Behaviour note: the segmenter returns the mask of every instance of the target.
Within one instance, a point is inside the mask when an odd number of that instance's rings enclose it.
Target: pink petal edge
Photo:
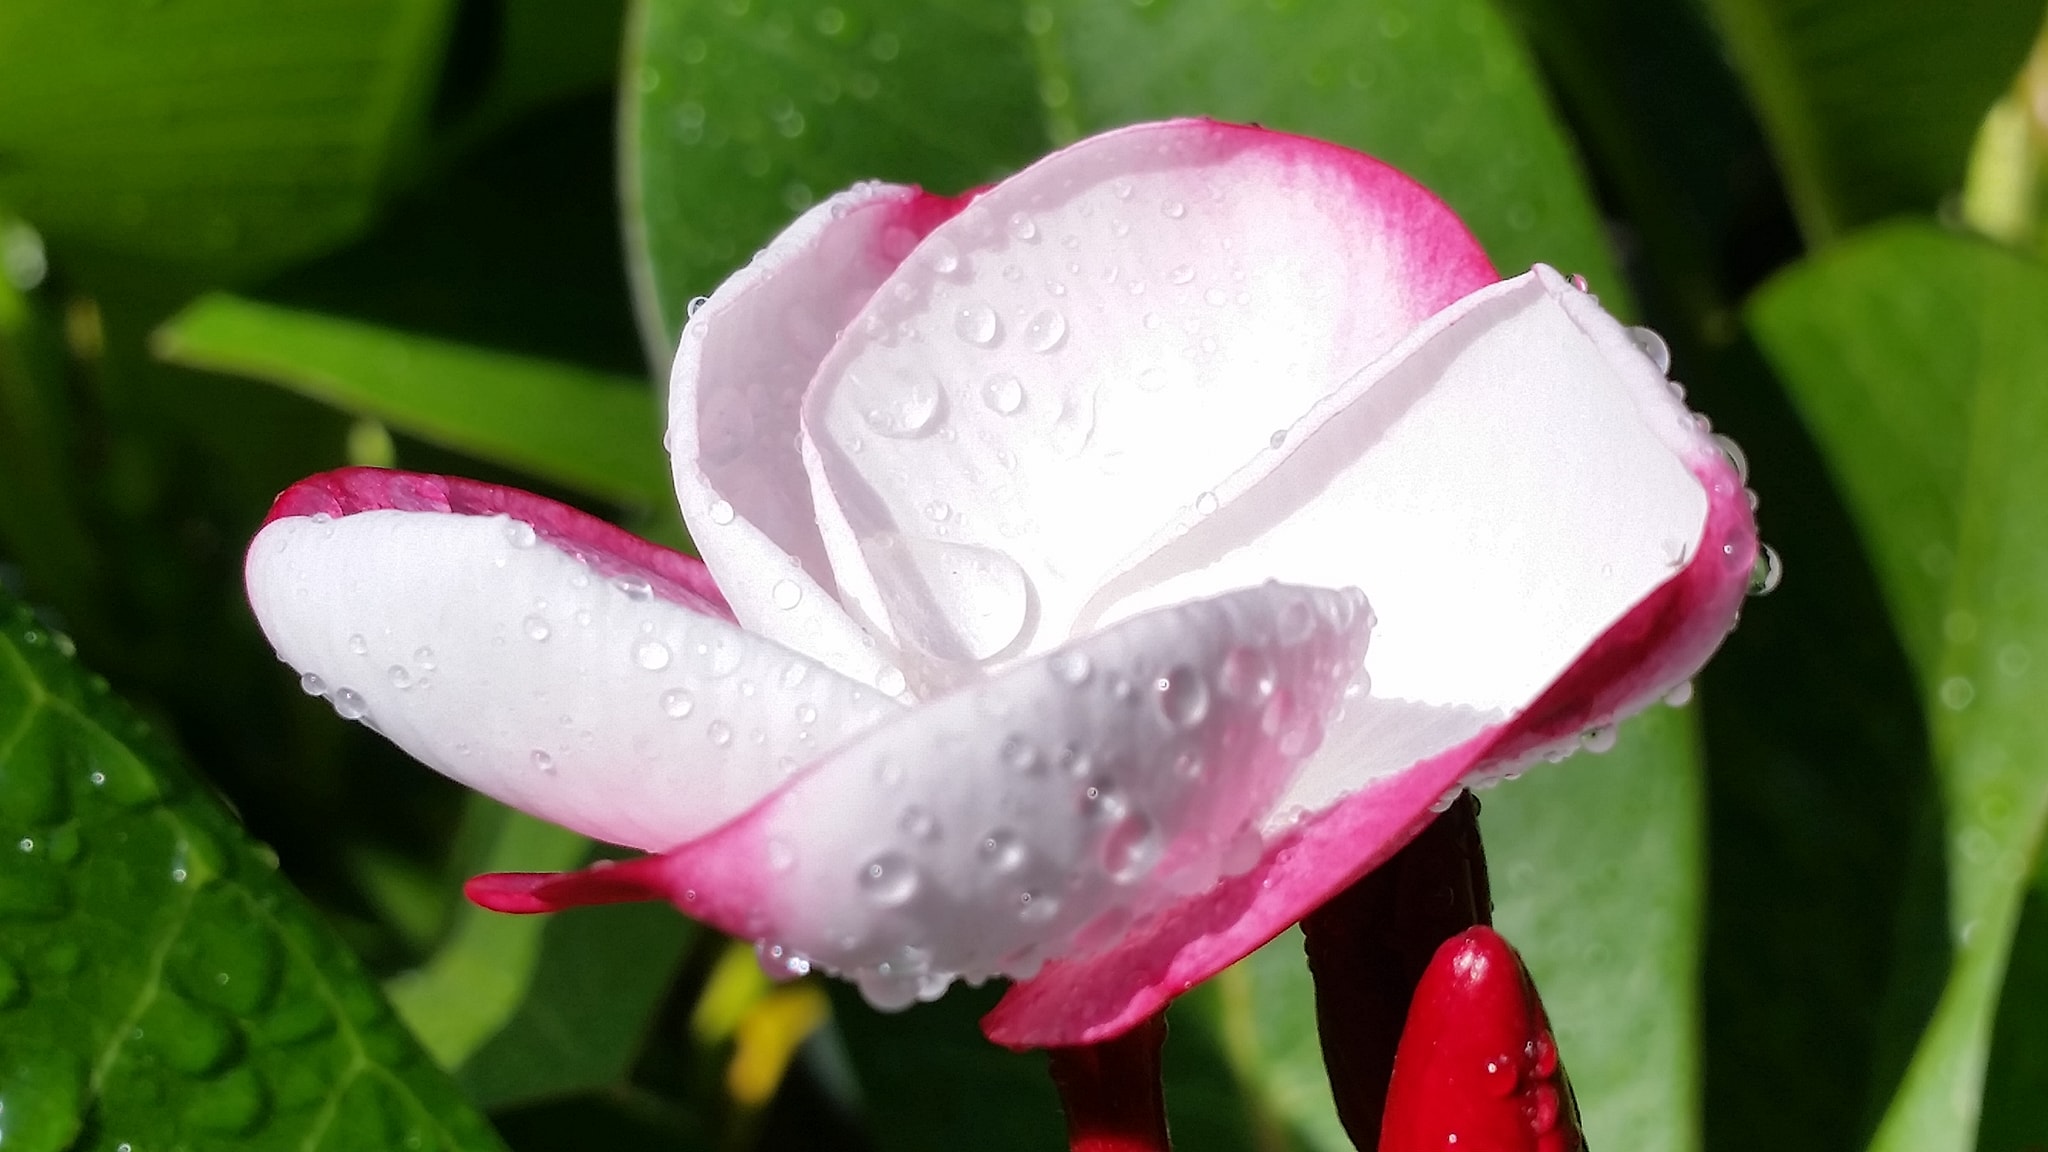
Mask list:
[[[1306,820],[1295,836],[1272,847],[1257,867],[1132,928],[1118,947],[1080,962],[1052,962],[1037,978],[1015,986],[982,1022],[989,1039],[1015,1049],[1093,1043],[1113,1038],[1141,1022],[1174,998],[1257,949],[1397,851],[1432,819],[1431,806],[1479,767],[1517,762],[1647,705],[1702,666],[1730,628],[1746,591],[1757,548],[1754,520],[1730,465],[1718,458],[1693,462],[1693,471],[1710,493],[1709,517],[1702,530],[1700,555],[1609,629],[1522,714]]]
[[[657,545],[598,518],[558,502],[516,489],[450,476],[368,467],[348,467],[311,476],[290,486],[277,497],[262,524],[286,518],[324,516],[339,518],[365,512],[391,510],[478,516],[504,515],[530,525],[540,539],[588,564],[604,577],[642,579],[662,598],[731,623],[732,612],[704,564],[695,557]]]

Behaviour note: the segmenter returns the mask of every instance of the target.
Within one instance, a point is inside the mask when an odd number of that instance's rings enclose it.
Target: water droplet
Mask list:
[[[1692,699],[1695,691],[1693,682],[1689,679],[1682,682],[1670,690],[1664,697],[1664,703],[1673,708],[1681,708],[1687,705]]]
[[[815,706],[809,703],[799,704],[795,711],[796,718],[801,725],[809,725],[815,723],[818,717],[818,711]]]
[[[696,661],[707,677],[716,679],[730,675],[737,670],[743,660],[744,654],[738,643],[727,635],[715,635],[709,639],[701,641],[694,646]]]
[[[987,407],[1001,415],[1012,415],[1022,407],[1024,395],[1021,383],[1015,375],[1004,373],[990,377],[982,386],[982,396]]]
[[[1231,650],[1226,656],[1218,675],[1218,686],[1225,695],[1238,700],[1261,703],[1272,695],[1277,683],[1277,674],[1271,660],[1261,649],[1240,647]]]
[[[879,435],[893,439],[917,439],[929,434],[940,423],[944,405],[944,394],[935,380],[923,372],[913,370],[900,373],[887,382],[869,379],[852,372],[846,373],[845,382],[867,425]]]
[[[680,719],[689,716],[694,709],[694,699],[686,689],[674,688],[663,693],[660,698],[660,705],[664,714],[673,719]]]
[[[936,500],[927,503],[923,509],[927,518],[937,523],[942,523],[949,519],[952,513],[950,504],[942,500]]]
[[[554,757],[545,750],[536,749],[531,752],[530,758],[531,762],[536,769],[544,773],[552,773],[554,769]]]
[[[889,613],[905,643],[944,661],[986,661],[1008,650],[1020,637],[1030,616],[1031,590],[1029,579],[1015,560],[999,550],[949,541],[889,534],[869,538],[862,543],[878,568],[915,571],[919,580],[895,582],[883,589]],[[926,517],[941,523],[954,516],[953,508],[939,500],[925,506]]]
[[[961,262],[958,248],[951,240],[943,236],[933,235],[923,243],[932,268],[942,275],[948,275],[956,271],[960,266]]]
[[[977,846],[977,854],[982,863],[999,873],[1008,874],[1017,871],[1025,862],[1027,850],[1017,836],[1008,829],[998,828],[987,834]]]
[[[1713,438],[1730,465],[1737,474],[1739,482],[1746,484],[1749,478],[1749,465],[1745,453],[1734,439],[1724,433],[1716,433]]]
[[[1660,373],[1668,374],[1671,366],[1671,354],[1667,343],[1658,333],[1647,327],[1638,326],[1627,329],[1631,339],[1644,356],[1651,360]]]
[[[723,526],[733,522],[735,515],[732,504],[722,499],[712,501],[708,509],[709,518],[714,524]]]
[[[1268,436],[1268,445],[1270,449],[1277,450],[1283,447],[1287,438],[1287,429],[1277,429]]]
[[[1749,596],[1764,596],[1775,590],[1782,580],[1783,568],[1779,555],[1769,545],[1759,543],[1748,587]]]
[[[1169,219],[1180,219],[1186,215],[1186,205],[1178,200],[1169,199],[1161,203],[1161,213]]]
[[[358,655],[363,655],[367,653],[367,644],[365,638],[360,634],[353,634],[348,641],[348,646],[351,652]]]
[[[777,608],[785,611],[795,609],[802,599],[802,589],[792,580],[784,579],[776,582],[772,592],[774,602]]]
[[[686,318],[694,318],[702,307],[708,302],[708,297],[698,296],[689,300],[686,306]]]
[[[990,347],[999,340],[1001,326],[1000,321],[995,311],[983,302],[960,306],[955,315],[954,329],[959,338],[970,344],[981,347]]]
[[[1004,740],[999,753],[1004,766],[1013,771],[1029,774],[1036,774],[1042,768],[1042,759],[1036,747],[1029,738],[1020,733],[1013,733]]]
[[[919,805],[911,805],[904,810],[899,821],[899,828],[908,836],[915,840],[929,842],[936,840],[939,832],[938,822],[929,810]]]
[[[505,536],[513,547],[522,549],[534,546],[537,540],[537,535],[531,524],[518,520],[508,520],[505,526]]]
[[[863,865],[858,875],[858,884],[864,895],[873,903],[882,907],[901,906],[915,894],[918,884],[918,873],[915,865],[901,853],[890,851],[876,856]]]
[[[1518,1086],[1520,1077],[1517,1065],[1509,1056],[1505,1054],[1486,1061],[1484,1081],[1486,1089],[1493,1095],[1503,1097],[1513,1094]]]
[[[1187,666],[1178,666],[1157,681],[1155,686],[1161,711],[1170,724],[1181,729],[1191,728],[1199,724],[1208,713],[1210,701],[1208,687],[1200,673]]]
[[[1618,741],[1618,731],[1613,725],[1593,727],[1582,734],[1580,739],[1583,746],[1587,751],[1596,754],[1602,754],[1613,749]]]
[[[335,692],[332,698],[332,703],[335,711],[343,720],[359,720],[367,715],[367,705],[363,697],[353,689],[342,687]]]
[[[1033,241],[1039,236],[1039,230],[1034,220],[1026,213],[1020,211],[1012,213],[1008,220],[1008,232],[1015,239],[1021,241]]]
[[[907,684],[904,674],[900,669],[892,665],[886,665],[878,671],[875,679],[876,687],[885,694],[893,697],[901,694],[906,690]]]
[[[1019,895],[1019,918],[1029,923],[1043,923],[1052,919],[1059,911],[1059,901],[1057,897],[1049,893],[1027,890]]]
[[[1133,192],[1133,185],[1129,180],[1120,178],[1113,182],[1112,187],[1113,194],[1120,200],[1128,200]]]
[[[1559,1092],[1553,1085],[1545,1083],[1537,1085],[1531,1094],[1528,1115],[1530,1128],[1538,1137],[1548,1133],[1556,1127],[1560,1112]]]
[[[1185,285],[1192,282],[1195,278],[1195,270],[1189,265],[1184,264],[1175,267],[1170,272],[1168,278],[1171,283],[1177,285]]]
[[[1142,813],[1132,812],[1125,815],[1113,825],[1103,839],[1101,853],[1102,864],[1105,872],[1117,883],[1129,883],[1141,878],[1157,863],[1160,855],[1160,837],[1156,825]]]
[[[538,615],[528,615],[523,622],[523,630],[530,639],[536,641],[546,641],[551,633],[550,625]]]
[[[779,873],[789,872],[795,865],[797,857],[794,848],[785,840],[778,837],[767,840],[767,857],[770,870]]]
[[[305,673],[300,678],[299,683],[302,691],[309,696],[320,696],[325,693],[326,687],[321,677],[312,673]]]
[[[1052,666],[1056,675],[1068,684],[1077,686],[1086,682],[1092,672],[1092,664],[1087,654],[1077,649],[1056,653],[1052,659]]]
[[[1939,695],[1943,705],[1953,711],[1961,711],[1969,707],[1974,698],[1975,692],[1974,686],[1969,678],[1961,676],[1952,676],[1943,681],[1939,689]]]
[[[1063,313],[1057,308],[1048,308],[1040,311],[1031,318],[1024,330],[1025,341],[1033,352],[1048,353],[1059,347],[1067,335],[1067,322]]]
[[[387,672],[388,678],[394,687],[402,690],[410,687],[412,683],[412,678],[408,669],[401,665],[391,665]]]
[[[417,649],[414,654],[414,661],[424,670],[432,671],[437,667],[435,654],[431,648],[423,646]]]
[[[712,720],[706,729],[706,735],[715,747],[723,748],[730,744],[733,736],[732,730],[729,724],[722,720]]]
[[[1195,502],[1195,509],[1197,513],[1204,516],[1212,515],[1219,509],[1219,501],[1214,493],[1205,491],[1198,496]]]

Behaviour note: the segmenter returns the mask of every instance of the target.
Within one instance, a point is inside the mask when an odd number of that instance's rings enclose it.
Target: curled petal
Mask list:
[[[799,407],[804,390],[835,339],[920,239],[957,210],[960,202],[904,186],[871,182],[843,192],[812,208],[691,313],[671,374],[669,447],[681,506],[699,550],[726,590],[741,625],[810,654],[856,679],[872,682],[886,664],[870,635],[839,606],[840,593],[817,527],[818,515],[799,453]]]
[[[1257,861],[1258,827],[1357,668],[1370,618],[1357,594],[1268,585],[1143,615],[911,711],[844,745],[745,818],[661,856],[575,881],[496,878],[485,886],[493,907],[546,908],[584,896],[661,891],[698,918],[855,980],[876,1005],[897,1007],[939,994],[954,978],[1027,977],[1053,955],[1087,955],[1113,947],[1126,926]]]
[[[250,548],[245,573],[250,601],[267,636],[310,693],[325,695],[343,716],[366,723],[430,766],[497,799],[591,836],[657,850],[701,835],[753,806],[812,757],[897,709],[877,693],[731,623],[696,563],[535,496],[437,477],[356,470],[308,481],[287,493]]]
[[[827,550],[844,594],[924,663],[912,676],[938,688],[976,666],[1050,650],[1075,633],[1076,613],[1146,532],[1194,505],[1231,470],[1267,452],[1270,433],[1287,427],[1430,315],[1496,277],[1475,242],[1444,204],[1406,176],[1356,152],[1285,134],[1204,121],[1178,121],[1113,131],[1060,151],[990,189],[933,231],[870,300],[820,366],[804,410]]]

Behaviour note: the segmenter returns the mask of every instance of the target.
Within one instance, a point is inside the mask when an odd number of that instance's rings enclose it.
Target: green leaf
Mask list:
[[[1872,1147],[1938,1151],[1972,1147],[1997,1000],[2021,903],[2048,814],[2048,720],[2038,707],[2039,654],[2048,654],[2048,537],[2037,512],[2048,491],[2048,378],[2048,269],[1970,240],[1923,226],[1897,226],[1869,233],[1781,275],[1752,301],[1751,327],[1825,447],[1850,500],[1914,658],[1927,702],[1945,813],[1946,913],[1953,953],[1945,986]]]
[[[160,328],[153,341],[156,354],[175,363],[263,379],[352,413],[375,417],[402,431],[602,497],[645,506],[663,506],[672,499],[655,398],[641,382],[575,366],[513,355],[218,293],[203,297]]]
[[[1579,755],[1561,765],[1543,768],[1485,795],[1482,812],[1498,929],[1522,952],[1546,1006],[1581,1105],[1588,1147],[1679,1151],[1701,1145],[1699,973],[1704,895],[1703,798],[1691,714],[1662,707],[1622,725],[1616,747],[1603,756]]]
[[[70,642],[40,625],[18,604],[0,595],[0,839],[13,857],[0,877],[0,1126],[11,1152],[181,1143],[204,1148],[493,1149],[502,1145],[407,1035],[357,962],[275,872],[275,857],[250,840],[162,740],[63,653]]]
[[[1961,185],[1971,141],[1988,108],[2010,83],[2042,18],[2042,6],[2029,0],[1961,0],[1937,5],[1911,0],[1708,0],[1708,4],[1763,120],[1803,231],[1811,244],[1831,241],[1855,225],[1897,213],[1927,214]]]
[[[243,272],[277,265],[332,245],[361,226],[421,127],[452,5],[442,0],[323,0],[282,6],[259,0],[192,0],[78,5],[59,0],[19,0],[0,9],[0,198],[55,239],[145,260]]]
[[[2021,1152],[2048,1146],[2048,1103],[2039,1088],[2048,1081],[2048,1037],[2041,1025],[2048,1017],[2048,854],[2038,858],[2036,872],[2019,920],[1990,1049],[1982,1127],[1977,1145],[1979,1152]]]

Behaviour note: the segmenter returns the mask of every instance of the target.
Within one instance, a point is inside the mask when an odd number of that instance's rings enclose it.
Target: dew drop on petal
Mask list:
[[[508,520],[505,526],[505,533],[509,542],[516,548],[529,548],[535,545],[538,537],[534,529],[529,523],[518,520]]]
[[[348,641],[348,646],[351,652],[358,655],[363,655],[367,653],[367,644],[365,638],[360,634],[353,634]]]
[[[403,690],[409,688],[412,684],[412,678],[408,669],[401,665],[392,665],[387,671],[387,675],[393,687]]]
[[[786,611],[796,608],[801,601],[802,593],[801,587],[792,580],[784,579],[776,582],[772,590],[773,600],[777,608]]]
[[[1022,384],[1015,375],[1004,373],[990,377],[982,386],[982,397],[987,407],[1001,415],[1013,415],[1021,408],[1024,398]]]
[[[670,663],[672,654],[667,645],[657,640],[648,639],[637,642],[633,651],[634,662],[641,668],[650,671],[659,671],[666,668]]]
[[[1039,230],[1034,220],[1026,213],[1020,211],[1011,214],[1008,221],[1008,231],[1011,236],[1020,241],[1032,241],[1038,236]]]
[[[899,821],[899,827],[904,834],[917,841],[930,842],[938,838],[939,830],[937,819],[929,810],[919,805],[910,805],[903,812]]]
[[[1198,496],[1195,502],[1195,509],[1198,514],[1205,516],[1213,515],[1219,509],[1219,501],[1214,493],[1205,491]]]
[[[1024,337],[1032,352],[1047,353],[1058,348],[1067,335],[1067,321],[1063,313],[1057,308],[1046,308],[1035,314],[1024,328]]]
[[[1024,846],[1016,834],[1007,829],[999,828],[987,834],[976,847],[977,855],[984,865],[999,873],[1006,874],[1013,873],[1023,866],[1027,853]]]
[[[1028,890],[1020,894],[1018,900],[1019,918],[1028,923],[1044,923],[1056,916],[1059,909],[1059,899],[1050,893]]]
[[[770,870],[779,873],[786,873],[795,866],[797,859],[795,849],[786,841],[778,837],[769,839],[767,843],[767,857]]]
[[[435,654],[431,648],[423,646],[414,651],[414,660],[422,669],[431,671],[437,667]]]
[[[1158,679],[1155,686],[1161,712],[1173,727],[1181,729],[1191,728],[1201,723],[1207,714],[1210,706],[1209,689],[1202,675],[1184,664],[1175,668],[1165,676]]]
[[[312,673],[305,673],[300,678],[299,683],[302,691],[309,696],[322,696],[326,690],[325,684],[321,677]]]
[[[995,311],[986,304],[979,302],[961,306],[955,314],[954,325],[955,333],[965,342],[980,347],[989,347],[996,343],[1000,335],[1000,321]]]
[[[885,694],[893,697],[899,695],[905,691],[907,684],[904,674],[900,669],[892,665],[888,665],[879,670],[875,679],[876,687]]]
[[[1156,825],[1142,813],[1132,812],[1125,815],[1113,825],[1103,839],[1101,853],[1104,871],[1117,883],[1130,883],[1144,876],[1157,863],[1160,853],[1160,837]]]
[[[731,743],[733,736],[732,730],[729,724],[722,720],[713,720],[707,725],[706,734],[711,743],[716,747],[722,748],[727,746]]]
[[[690,692],[681,688],[675,688],[664,692],[660,698],[660,703],[663,713],[674,720],[688,717],[694,709],[694,699]]]
[[[889,851],[872,858],[858,872],[858,883],[862,892],[871,903],[881,907],[893,907],[903,905],[915,894],[919,880],[916,866],[900,852]]]
[[[1587,751],[1596,754],[1602,754],[1613,749],[1618,741],[1618,730],[1611,725],[1593,727],[1582,734],[1581,743]]]
[[[1186,215],[1186,205],[1181,201],[1169,199],[1161,203],[1161,213],[1169,219],[1180,219]]]
[[[1671,365],[1671,355],[1667,342],[1656,332],[1648,327],[1636,326],[1628,329],[1629,337],[1646,358],[1650,359],[1660,373],[1669,373]]]
[[[629,599],[636,601],[645,601],[652,598],[652,588],[648,581],[634,577],[623,577],[614,581],[614,587]]]
[[[1768,545],[1759,543],[1748,587],[1749,596],[1767,596],[1779,586],[1783,575],[1783,565],[1778,553]]]
[[[535,749],[530,753],[530,761],[535,768],[544,773],[552,773],[554,769],[554,757],[545,750]]]
[[[1277,683],[1277,674],[1270,658],[1260,649],[1248,647],[1239,647],[1231,650],[1226,656],[1218,675],[1218,686],[1224,694],[1234,699],[1258,703],[1271,696]]]
[[[362,696],[351,688],[342,687],[337,689],[332,698],[332,705],[338,716],[345,720],[359,720],[366,716],[368,711],[366,702]]]
[[[1005,766],[1013,771],[1021,773],[1035,773],[1042,768],[1042,759],[1037,749],[1028,737],[1020,733],[1014,733],[1005,738],[999,754]]]
[[[714,524],[723,526],[732,523],[735,517],[734,509],[731,504],[722,499],[712,501],[708,509],[708,516]]]
[[[523,630],[529,639],[536,641],[546,641],[552,632],[546,620],[537,615],[528,615],[523,622]]]
[[[1071,650],[1056,654],[1052,661],[1053,670],[1058,677],[1070,685],[1081,685],[1087,681],[1092,671],[1092,664],[1086,653],[1078,650]]]
[[[1694,693],[1694,683],[1689,679],[1679,684],[1666,693],[1663,699],[1665,704],[1674,708],[1681,708],[1685,706],[1692,700]]]
[[[843,379],[859,405],[864,421],[877,434],[889,439],[918,439],[934,431],[940,422],[944,404],[944,396],[936,381],[921,372],[912,371],[893,377],[890,382],[870,381],[850,371]]]

